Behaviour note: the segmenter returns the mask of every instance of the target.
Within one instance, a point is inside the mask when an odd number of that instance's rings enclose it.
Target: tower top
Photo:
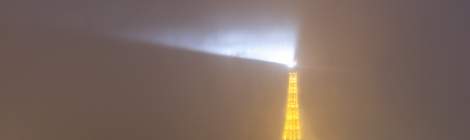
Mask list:
[[[293,71],[292,70],[289,74],[288,95],[285,115],[285,119],[283,133],[282,140],[301,140],[301,135],[300,116],[299,110],[298,91],[298,86],[297,84],[298,80],[297,76],[297,72]]]

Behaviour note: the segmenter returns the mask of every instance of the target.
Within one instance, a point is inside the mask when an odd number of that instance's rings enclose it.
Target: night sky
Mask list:
[[[223,30],[242,31],[248,34],[256,34],[296,24],[297,39],[296,52],[300,82],[300,91],[305,140],[468,140],[470,127],[470,46],[470,2],[453,0],[301,0],[294,1],[270,0],[90,0],[1,0],[0,5],[0,139],[5,140],[219,140],[280,140],[287,87],[287,68],[280,64],[198,51],[206,48],[200,47],[201,42],[224,34]],[[220,46],[210,46],[214,50]]]

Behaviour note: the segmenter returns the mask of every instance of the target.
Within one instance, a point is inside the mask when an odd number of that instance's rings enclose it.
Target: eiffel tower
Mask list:
[[[298,80],[297,76],[298,78],[297,72],[289,72],[289,77],[288,84],[289,82],[288,89],[288,95],[286,111],[285,118],[283,133],[282,140],[301,140],[301,135],[300,116],[299,111],[298,90],[298,86],[297,84]]]

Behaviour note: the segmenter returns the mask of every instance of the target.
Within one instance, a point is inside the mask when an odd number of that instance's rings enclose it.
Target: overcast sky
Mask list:
[[[215,140],[280,140],[287,84],[287,67],[253,58],[241,59],[236,57],[249,54],[245,51],[237,52],[229,57],[213,54],[220,54],[219,48],[247,49],[242,45],[224,45],[224,35],[236,32],[236,42],[244,43],[269,50],[269,45],[258,43],[295,38],[296,55],[299,65],[302,116],[305,140],[362,140],[366,139],[387,140],[403,139],[408,140],[465,140],[470,138],[467,132],[470,128],[469,56],[469,2],[462,1],[412,0],[310,0],[299,1],[263,0],[135,0],[131,1],[119,0],[2,0],[0,4],[0,139],[17,140],[76,140],[130,139]]]

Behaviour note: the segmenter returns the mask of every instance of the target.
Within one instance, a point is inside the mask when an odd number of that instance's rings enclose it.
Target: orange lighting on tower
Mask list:
[[[298,79],[297,72],[289,72],[288,91],[288,95],[285,119],[282,139],[285,140],[301,140],[301,135],[300,116],[299,110],[298,91],[298,83],[297,85]]]

